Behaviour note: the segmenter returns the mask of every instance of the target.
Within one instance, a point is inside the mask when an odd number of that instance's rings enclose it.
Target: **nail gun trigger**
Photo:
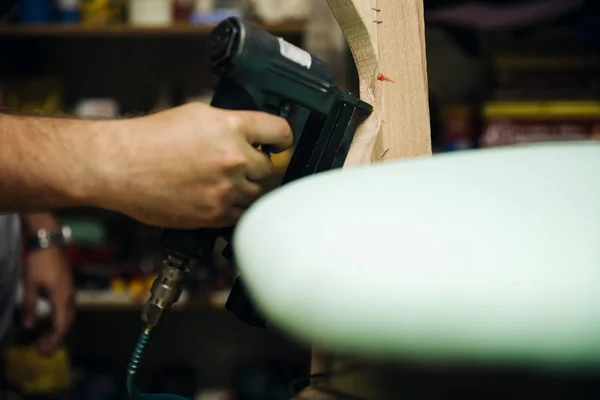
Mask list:
[[[267,157],[267,158],[271,159],[271,146],[266,145],[262,145],[261,148],[261,152],[265,154]]]
[[[273,106],[266,107],[267,111],[271,111],[271,113],[279,116],[283,118],[287,118],[291,110],[291,104],[286,102],[277,106],[271,105]],[[271,150],[271,146],[265,145],[261,145],[261,150],[270,160],[272,151]],[[272,101],[275,101],[275,98],[268,98]]]

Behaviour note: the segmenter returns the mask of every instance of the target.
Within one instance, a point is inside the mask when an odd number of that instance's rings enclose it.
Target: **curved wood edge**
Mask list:
[[[365,101],[373,105],[374,111],[357,129],[345,166],[350,166],[411,157],[431,155],[431,148],[423,0],[326,0],[346,39],[355,62],[359,77],[359,96]],[[386,393],[386,389],[378,386],[369,376],[369,369],[367,365],[362,372],[358,371],[350,376],[313,379],[311,385],[297,398],[302,399],[342,399],[347,397],[337,394],[324,392],[324,387],[340,389],[347,393],[364,395],[394,398],[394,394]],[[315,349],[312,355],[311,373],[329,372],[347,363],[341,358],[336,358]],[[385,80],[381,74],[392,81]]]
[[[352,1],[326,0],[344,35],[356,64],[359,77],[359,94],[362,99],[372,105],[374,109],[372,114],[358,127],[349,153],[345,165],[348,166],[369,163],[377,138],[380,134],[382,122],[381,108],[377,100],[381,97],[380,86],[376,84],[379,65],[378,31],[376,22],[379,12],[377,11],[376,1],[368,0]]]
[[[424,20],[423,0],[355,0],[351,1],[327,0],[330,7],[347,40],[358,71],[360,86],[360,97],[375,107],[373,113],[357,130],[347,161],[346,166],[431,154]],[[384,80],[384,76],[392,81]]]

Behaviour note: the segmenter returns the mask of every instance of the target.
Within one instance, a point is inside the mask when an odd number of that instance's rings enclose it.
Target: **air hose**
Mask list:
[[[141,333],[131,358],[128,368],[127,382],[126,383],[128,393],[131,399],[136,400],[191,400],[191,399],[177,395],[169,394],[152,394],[140,393],[137,388],[136,381],[136,375],[144,350],[150,339],[151,329],[147,328]]]

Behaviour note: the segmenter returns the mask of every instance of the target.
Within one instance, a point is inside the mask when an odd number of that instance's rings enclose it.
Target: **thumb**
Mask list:
[[[24,287],[24,288],[23,319],[24,326],[29,329],[33,328],[35,322],[36,316],[36,309],[37,291],[35,285],[29,284]]]

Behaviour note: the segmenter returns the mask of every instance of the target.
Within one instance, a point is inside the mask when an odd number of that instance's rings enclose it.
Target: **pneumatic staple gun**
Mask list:
[[[342,166],[348,152],[358,121],[371,112],[372,107],[351,94],[343,92],[331,85],[332,75],[331,70],[324,62],[287,42],[264,31],[258,27],[237,18],[229,18],[220,23],[209,36],[208,53],[211,70],[221,77],[211,103],[214,107],[243,110],[260,110],[287,118],[293,130],[295,141],[295,149],[281,184],[312,174]],[[155,326],[162,313],[177,300],[185,272],[195,261],[211,256],[216,238],[222,236],[229,240],[232,229],[219,229],[179,230],[165,229],[162,234],[162,242],[168,254],[168,258],[152,289],[152,294],[144,309],[143,318],[146,325]],[[243,320],[254,325],[261,325],[248,302],[238,278],[227,303],[227,308]]]
[[[259,110],[286,118],[292,128],[294,139],[294,151],[283,179],[282,184],[313,174],[343,166],[358,123],[372,111],[372,107],[352,94],[343,92],[331,84],[332,76],[331,70],[324,62],[301,49],[249,23],[237,18],[229,18],[217,25],[210,34],[208,45],[208,57],[211,70],[221,77],[211,102],[212,106],[225,109],[248,110]],[[165,229],[162,233],[161,241],[167,253],[167,258],[151,289],[150,297],[143,308],[142,319],[146,326],[129,368],[130,375],[134,374],[143,348],[153,327],[157,324],[162,314],[178,300],[186,273],[198,262],[211,256],[217,238],[230,239],[233,228],[188,230]],[[247,323],[257,326],[265,326],[264,322],[255,309],[238,276],[225,307]]]

